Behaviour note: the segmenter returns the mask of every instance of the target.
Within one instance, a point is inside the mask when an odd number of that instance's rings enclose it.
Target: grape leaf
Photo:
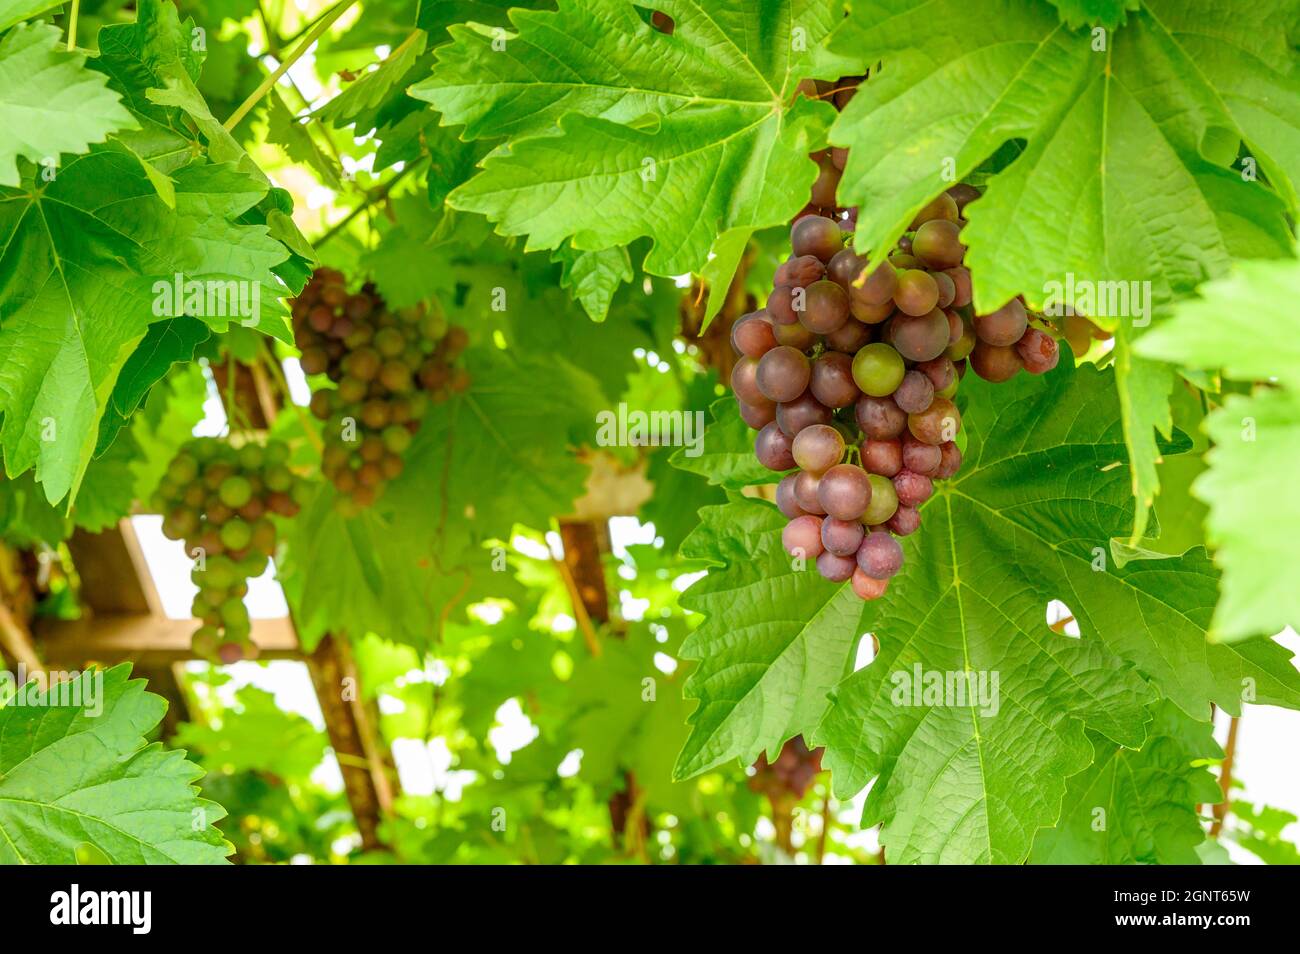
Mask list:
[[[1207,645],[1205,632],[1215,599],[1215,574],[1203,551],[1118,565],[1107,558],[1106,543],[1132,514],[1112,373],[1063,365],[1042,380],[1025,375],[997,387],[969,378],[962,387],[969,457],[957,479],[939,485],[935,498],[923,508],[923,529],[905,541],[907,565],[883,600],[870,605],[866,621],[880,639],[880,653],[871,665],[846,679],[816,739],[825,744],[837,791],[849,795],[880,774],[867,802],[864,823],[884,821],[891,860],[1018,862],[1027,855],[1035,828],[1055,823],[1066,779],[1090,761],[1084,726],[1130,748],[1142,745],[1145,694],[1127,662],[1189,716],[1206,718],[1211,701],[1236,714],[1251,690],[1268,703],[1300,707],[1300,678],[1283,647],[1262,639],[1232,647]],[[1001,672],[1002,705],[994,717],[981,717],[977,708],[898,706],[889,691],[895,672],[910,672],[914,663],[939,672]],[[1044,611],[1052,598],[1065,601],[1081,628],[1079,641],[1057,636],[1046,627]]]
[[[1295,262],[1245,261],[1236,264],[1231,275],[1202,286],[1199,298],[1180,303],[1173,318],[1144,337],[1137,348],[1141,354],[1201,370],[1222,369],[1224,376],[1244,381],[1276,379],[1286,390],[1257,389],[1250,397],[1232,396],[1204,422],[1216,445],[1208,456],[1210,467],[1193,485],[1193,492],[1208,505],[1207,534],[1223,572],[1222,596],[1213,616],[1213,636],[1227,640],[1273,632],[1300,622],[1300,594],[1276,568],[1285,564],[1300,514],[1289,495],[1273,493],[1275,474],[1292,472],[1300,463],[1296,450],[1300,431],[1300,351],[1295,348],[1294,319],[1288,303],[1300,292],[1300,267]]]
[[[0,30],[5,30],[21,21],[31,19],[40,14],[55,7],[62,5],[67,0],[0,0]]]
[[[129,680],[130,665],[120,665],[106,671],[91,670],[48,693],[30,693],[24,706],[12,703],[0,710],[0,863],[77,864],[77,850],[88,843],[114,864],[220,864],[231,849],[212,824],[226,814],[217,804],[198,797],[194,781],[203,774],[181,751],[164,749],[160,743],[146,744],[145,737],[160,721],[167,706],[164,699],[146,692],[144,680]]]
[[[53,183],[26,180],[20,189],[0,189],[0,309],[7,315],[0,329],[0,443],[11,476],[34,466],[51,504],[76,492],[97,442],[99,424],[123,365],[160,315],[156,282],[172,283],[176,275],[199,281],[276,283],[270,269],[287,257],[287,250],[262,227],[234,222],[265,195],[265,186],[228,166],[195,163],[176,172],[176,209],[167,208],[135,158],[109,144],[66,163]],[[228,326],[233,316],[213,315],[203,319],[218,331]]]
[[[1263,381],[1274,379],[1289,389],[1300,391],[1300,341],[1295,333],[1295,316],[1290,304],[1300,298],[1300,262],[1290,261],[1237,261],[1229,275],[1208,283],[1199,289],[1199,297],[1178,303],[1172,318],[1144,336],[1135,348],[1141,356],[1200,370],[1221,370],[1226,377],[1242,381]]]
[[[1029,861],[1035,864],[1200,864],[1197,848],[1206,840],[1197,806],[1220,802],[1222,798],[1215,776],[1195,760],[1222,758],[1222,752],[1214,740],[1212,723],[1195,721],[1166,701],[1152,707],[1153,721],[1147,726],[1147,739],[1140,750],[1122,747],[1093,732],[1088,735],[1094,749],[1094,761],[1086,770],[1069,779],[1061,819],[1054,828],[1038,831]]]
[[[681,556],[701,561],[713,568],[682,595],[681,606],[707,616],[682,644],[680,656],[698,661],[684,685],[684,693],[701,701],[691,717],[692,730],[675,768],[675,777],[684,779],[736,758],[749,765],[764,751],[774,758],[786,738],[813,730],[826,710],[828,693],[844,674],[861,632],[862,603],[848,588],[829,583],[812,571],[795,570],[779,539],[786,519],[770,504],[745,498],[724,506],[702,508],[699,526],[682,545]]]
[[[281,777],[308,776],[323,759],[327,742],[325,733],[317,729],[302,715],[281,710],[277,705],[274,694],[248,684],[235,693],[234,706],[223,708],[218,725],[189,722],[179,725],[173,744],[188,750],[212,771],[219,771],[229,774],[250,770],[269,772]]]
[[[283,582],[301,634],[311,642],[330,630],[359,637],[368,631],[390,640],[423,646],[438,633],[437,617],[486,596],[511,597],[518,589],[484,544],[509,537],[515,522],[546,529],[553,514],[567,512],[583,492],[587,469],[570,450],[595,432],[595,411],[605,401],[593,379],[554,356],[516,357],[492,349],[471,348],[463,358],[472,382],[469,391],[431,409],[407,453],[405,471],[387,487],[376,506],[356,518],[345,518],[336,510],[333,489],[326,487],[293,525],[288,538]]]
[[[196,348],[208,340],[211,334],[210,328],[200,320],[187,315],[174,318],[168,318],[150,325],[144,337],[123,366],[114,387],[101,423],[96,453],[103,454],[152,387],[177,363],[192,361]]]
[[[804,205],[816,171],[806,154],[820,145],[833,112],[829,104],[793,96],[799,79],[814,75],[839,76],[842,63],[818,47],[838,16],[832,6],[801,0],[770,3],[747,2],[710,10],[694,0],[665,0],[656,7],[676,21],[671,37],[652,29],[628,0],[565,0],[555,12],[511,11],[515,35],[477,24],[449,28],[455,42],[440,49],[432,76],[411,88],[412,96],[430,101],[449,125],[464,125],[466,138],[511,136],[511,146],[486,158],[482,172],[450,195],[455,207],[487,214],[503,234],[529,234],[528,248],[556,248],[568,237],[578,251],[622,246],[645,234],[655,240],[644,267],[654,274],[673,275],[700,268],[717,233],[739,227],[758,228],[788,221]]]
[[[49,23],[22,24],[0,38],[0,125],[8,132],[0,144],[0,186],[18,186],[20,179],[16,158],[21,157],[37,162],[58,159],[62,153],[85,153],[91,144],[103,142],[109,134],[134,126],[135,121],[100,74],[85,69],[86,56],[59,48],[60,31]]]
[[[1215,444],[1206,457],[1210,467],[1193,483],[1193,492],[1210,506],[1206,529],[1208,541],[1216,550],[1216,561],[1223,570],[1222,595],[1215,609],[1211,631],[1212,638],[1226,641],[1264,634],[1269,636],[1288,626],[1300,625],[1300,596],[1289,574],[1279,569],[1290,565],[1296,530],[1300,525],[1300,506],[1291,493],[1278,493],[1277,474],[1294,474],[1300,467],[1300,393],[1260,388],[1248,397],[1233,395],[1206,419],[1205,426]]]
[[[306,125],[299,122],[278,93],[273,91],[269,101],[267,141],[281,146],[292,161],[305,164],[311,168],[323,184],[336,190],[342,187],[335,162],[324,154],[313,138]]]
[[[592,251],[578,251],[567,245],[553,252],[552,259],[563,265],[561,282],[582,305],[591,319],[598,322],[605,321],[614,293],[620,285],[632,279],[632,267],[626,248],[621,247]]]
[[[405,94],[400,85],[426,48],[427,36],[423,30],[416,29],[376,68],[361,75],[321,108],[316,115],[320,121],[339,129],[356,124],[355,132],[358,136],[367,134],[375,129],[380,120],[381,109],[394,93],[405,98]]]
[[[1072,28],[1085,25],[1102,26],[1113,29],[1126,22],[1127,12],[1139,10],[1140,0],[1047,0],[1057,7],[1062,21]]]
[[[993,309],[1019,292],[1041,307],[1055,282],[1145,282],[1146,307],[1082,309],[1116,331],[1116,370],[1137,506],[1131,539],[1141,537],[1158,487],[1156,430],[1168,437],[1171,369],[1133,355],[1131,345],[1149,320],[1160,320],[1176,297],[1187,294],[1204,276],[1225,271],[1234,246],[1277,243],[1285,204],[1262,185],[1228,171],[1241,138],[1254,147],[1278,141],[1256,114],[1221,99],[1191,51],[1201,31],[1213,35],[1215,75],[1236,69],[1273,94],[1272,109],[1300,113],[1300,97],[1279,64],[1291,62],[1285,51],[1285,21],[1260,8],[1241,20],[1224,18],[1215,4],[1150,0],[1096,50],[1093,36],[1062,27],[1046,5],[1011,4],[998,0],[917,5],[906,0],[859,1],[832,43],[832,48],[886,68],[863,85],[830,132],[831,142],[851,148],[839,195],[862,210],[855,244],[878,257],[898,237],[917,209],[956,178],[964,177],[1011,139],[1027,143],[1013,162],[990,180],[983,198],[970,205],[965,234],[979,309]],[[1254,213],[1249,220],[1234,216],[1233,209],[1249,207]],[[1281,170],[1260,147],[1267,169]]]

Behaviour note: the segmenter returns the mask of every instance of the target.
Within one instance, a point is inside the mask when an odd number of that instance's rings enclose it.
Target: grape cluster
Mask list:
[[[810,750],[801,735],[789,739],[784,745],[776,760],[768,763],[765,752],[754,765],[754,774],[748,778],[748,786],[752,791],[768,795],[774,802],[786,795],[793,795],[795,799],[801,799],[809,789],[815,777],[821,770],[822,748]]]
[[[788,552],[812,560],[827,580],[850,583],[864,601],[880,597],[904,561],[898,538],[915,532],[922,521],[918,508],[933,494],[933,481],[953,477],[962,462],[956,439],[962,419],[953,398],[967,366],[989,381],[1004,381],[1022,369],[1041,374],[1058,363],[1057,339],[1032,324],[1022,302],[1016,298],[989,314],[972,313],[971,281],[960,236],[963,206],[978,194],[967,185],[958,185],[937,197],[918,214],[894,253],[874,268],[844,243],[850,224],[814,213],[798,218],[791,229],[792,255],[777,269],[766,307],[733,325],[732,343],[740,358],[730,378],[744,421],[758,431],[754,452],[765,468],[788,473],[776,487],[776,503],[788,520],[782,539]]]
[[[396,478],[404,469],[403,455],[429,406],[469,389],[470,374],[455,363],[469,342],[466,332],[423,306],[391,310],[371,283],[349,293],[344,276],[335,269],[320,268],[314,274],[292,306],[295,339],[302,352],[301,365],[307,375],[325,374],[337,387],[317,390],[311,398],[311,412],[326,424],[322,468],[335,487],[355,508],[372,505],[385,483]]]
[[[277,545],[277,529],[270,516],[293,517],[299,512],[307,486],[288,468],[289,448],[280,442],[232,444],[217,438],[198,438],[187,443],[173,459],[154,496],[153,507],[163,515],[162,531],[170,539],[184,541],[186,553],[196,561],[191,577],[199,591],[193,600],[192,613],[202,623],[192,638],[192,648],[199,656],[227,663],[257,656],[257,648],[250,640],[251,624],[243,599],[247,592],[247,581],[262,574]]]

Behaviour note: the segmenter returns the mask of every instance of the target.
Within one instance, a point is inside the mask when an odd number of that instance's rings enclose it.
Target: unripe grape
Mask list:
[[[880,342],[875,342],[866,346],[855,355],[852,364],[852,372],[857,385],[866,395],[882,397],[893,393],[902,379],[906,370],[902,356],[890,345]]]
[[[872,490],[871,497],[867,508],[859,520],[865,527],[876,527],[888,521],[898,509],[899,504],[896,489],[890,477],[872,473],[869,477]]]

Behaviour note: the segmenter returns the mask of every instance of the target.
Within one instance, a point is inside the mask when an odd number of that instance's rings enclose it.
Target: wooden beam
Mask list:
[[[97,614],[149,614],[164,616],[161,600],[144,557],[142,548],[129,518],[123,518],[116,526],[95,534],[78,530],[69,541],[68,545],[81,582],[81,599]]]
[[[89,662],[97,662],[106,666],[128,661],[150,668],[196,659],[190,647],[191,636],[200,624],[197,619],[170,619],[149,614],[108,614],[69,621],[45,619],[37,621],[36,632],[49,667],[82,668]],[[289,618],[252,619],[252,639],[259,647],[262,659],[303,658],[296,634]]]
[[[362,699],[355,666],[346,642],[326,635],[307,659],[308,665],[331,743],[339,762],[347,794],[362,841],[363,850],[371,850],[379,846],[378,828],[383,816],[392,810],[393,786],[377,744],[377,735]]]

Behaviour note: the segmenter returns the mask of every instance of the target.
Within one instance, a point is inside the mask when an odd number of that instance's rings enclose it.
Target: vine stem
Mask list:
[[[231,131],[297,61],[337,20],[355,4],[357,0],[341,0],[338,4],[321,18],[302,41],[259,85],[223,124],[225,131]]]
[[[382,185],[368,192],[364,200],[354,208],[342,219],[329,228],[321,237],[313,242],[313,247],[318,249],[344,230],[357,216],[374,204],[381,201],[387,197],[398,182],[417,166],[423,164],[418,160],[409,164]]]
[[[1219,782],[1223,798],[1213,809],[1214,820],[1209,833],[1210,838],[1218,837],[1221,831],[1230,805],[1230,793],[1240,717],[1234,715],[1230,722],[1228,734],[1224,749],[1224,758],[1221,766]]]
[[[80,0],[72,0],[67,31],[68,36],[67,41],[67,51],[70,52],[74,51],[76,46],[76,37],[79,12],[79,4]]]

